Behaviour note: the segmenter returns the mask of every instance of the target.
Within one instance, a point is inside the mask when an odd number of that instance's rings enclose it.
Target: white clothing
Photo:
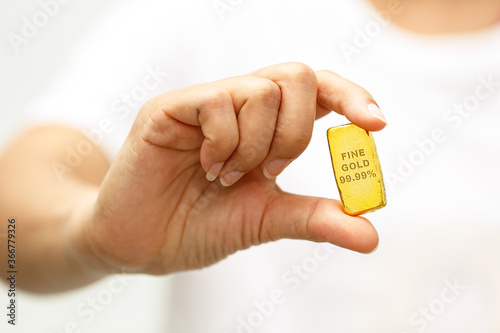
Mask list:
[[[107,288],[112,278],[46,303],[45,298],[33,298],[32,304],[50,304],[40,312],[47,317],[58,301],[66,306],[60,318],[52,318],[44,331],[61,331],[68,320],[74,320],[83,332],[104,332],[111,322],[123,332],[326,332],[498,332],[500,328],[500,215],[497,206],[500,201],[500,141],[497,130],[500,119],[500,55],[500,28],[461,37],[419,37],[377,20],[371,7],[360,1],[221,1],[233,8],[219,17],[212,1],[190,1],[186,3],[151,0],[118,2],[106,10],[75,44],[72,55],[44,95],[29,106],[31,124],[54,120],[94,130],[105,117],[116,127],[103,137],[103,147],[113,156],[123,141],[141,104],[156,94],[179,87],[245,73],[272,64],[290,61],[304,62],[314,69],[331,69],[365,87],[376,98],[390,125],[375,136],[388,191],[388,207],[367,215],[380,233],[380,247],[374,254],[366,255],[303,241],[283,240],[242,251],[207,269],[176,274],[167,278],[135,277],[132,288],[114,296],[115,301],[96,314],[97,321],[75,312],[82,300]],[[277,180],[283,191],[338,199],[326,138],[327,128],[348,122],[341,116],[333,113],[317,121],[309,148]],[[27,303],[22,324],[39,328],[40,322],[29,323],[33,310]],[[123,101],[123,94],[137,97],[129,105]],[[454,104],[462,105],[463,113],[453,112]],[[347,60],[345,49],[356,50]]]

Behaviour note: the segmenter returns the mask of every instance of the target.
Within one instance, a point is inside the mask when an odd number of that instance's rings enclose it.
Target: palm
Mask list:
[[[165,249],[177,251],[175,266],[186,269],[207,266],[237,251],[269,240],[264,219],[265,207],[279,194],[274,182],[263,177],[257,170],[248,174],[239,182],[230,188],[226,188],[215,182],[210,184],[206,179],[204,171],[199,168],[185,184],[189,194],[179,203],[179,209],[168,222],[169,226],[166,232],[167,240],[163,245]],[[177,228],[182,228],[181,237],[178,237],[179,233]]]
[[[141,160],[153,161],[149,163],[139,162],[131,168],[131,173],[124,178],[120,155],[111,169],[102,187],[101,192],[107,193],[109,198],[114,198],[112,202],[101,202],[101,210],[103,216],[113,216],[113,220],[98,225],[99,235],[106,235],[107,242],[106,259],[116,265],[128,264],[138,270],[153,266],[159,272],[183,270],[206,266],[215,262],[238,250],[269,240],[263,224],[264,209],[272,199],[280,195],[274,181],[266,179],[257,169],[251,172],[235,186],[225,188],[217,182],[208,182],[196,158],[200,155],[197,150],[189,152],[181,152],[155,147],[148,147],[141,151]],[[165,165],[178,158],[181,167],[168,172],[163,171]],[[194,160],[193,165],[184,165],[181,161]]]

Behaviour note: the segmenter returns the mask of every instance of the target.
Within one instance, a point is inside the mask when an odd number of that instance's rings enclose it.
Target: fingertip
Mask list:
[[[265,231],[263,241],[275,240],[283,238],[302,239],[318,242],[327,242],[337,246],[357,252],[369,254],[377,248],[379,241],[378,233],[373,225],[365,218],[361,216],[350,216],[344,213],[342,205],[339,201],[335,200],[320,198],[299,196],[286,193],[281,193],[272,200],[272,204],[268,205],[264,220],[266,225],[261,229]]]
[[[370,221],[362,217],[364,225],[363,236],[359,238],[359,242],[355,245],[357,246],[351,250],[364,254],[369,254],[373,253],[378,249],[379,245],[379,238],[378,233],[375,228]]]
[[[215,180],[218,176],[224,165],[224,162],[220,162],[218,163],[214,163],[209,169],[209,170],[206,175],[207,180],[211,182]]]
[[[265,177],[272,180],[276,178],[279,174],[281,174],[284,170],[292,161],[293,160],[274,160],[267,163],[267,164],[263,169],[263,173]]]
[[[340,202],[335,202],[331,207],[330,213],[328,217],[328,227],[323,230],[325,233],[325,240],[333,244],[359,253],[368,254],[374,252],[378,246],[379,242],[378,234],[375,228],[369,220],[361,216],[351,216],[344,214]]]
[[[366,221],[368,223],[363,226],[358,226],[358,230],[351,230],[351,235],[345,235],[345,238],[338,243],[337,245],[353,251],[358,252],[364,254],[368,254],[372,253],[377,249],[379,242],[379,238],[377,232],[370,222]]]
[[[379,126],[382,126],[381,130],[382,129],[387,125],[387,121],[384,115],[377,104],[373,103],[370,103],[366,108],[366,109],[371,116],[376,119],[379,120]]]
[[[225,186],[223,187],[228,187],[233,185],[244,176],[244,173],[243,172],[233,171],[231,172],[226,173],[222,175],[221,174],[220,181],[221,185]]]
[[[362,253],[367,255],[375,253],[378,249],[380,244],[378,241],[377,244],[374,249],[369,252],[362,252]]]
[[[384,115],[376,103],[372,101],[354,101],[350,100],[352,101],[347,101],[342,104],[343,113],[349,121],[358,126],[366,130],[374,132],[379,131],[385,128],[387,124],[387,121]]]

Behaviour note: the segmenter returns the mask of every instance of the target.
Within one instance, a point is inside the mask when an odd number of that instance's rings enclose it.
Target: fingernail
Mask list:
[[[291,162],[291,160],[276,160],[269,162],[266,166],[263,171],[264,175],[269,179],[273,179],[277,177]]]
[[[376,104],[375,104],[372,103],[367,106],[367,111],[374,117],[382,121],[386,124],[387,124],[387,121],[380,109]]]
[[[245,173],[233,171],[235,172],[230,172],[223,175],[220,179],[221,184],[226,187],[230,186],[237,182],[244,174]]]
[[[206,179],[211,182],[215,180],[219,174],[224,164],[224,162],[219,162],[221,163],[216,163],[211,166],[209,171],[206,176]]]

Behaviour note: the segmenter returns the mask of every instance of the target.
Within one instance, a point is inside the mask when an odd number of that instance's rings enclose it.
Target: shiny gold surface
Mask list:
[[[380,164],[377,154],[373,137],[371,133],[354,125],[350,124],[331,128],[329,129],[327,133],[334,172],[341,199],[346,213],[350,215],[359,215],[365,213],[384,207],[386,204],[386,196]]]

